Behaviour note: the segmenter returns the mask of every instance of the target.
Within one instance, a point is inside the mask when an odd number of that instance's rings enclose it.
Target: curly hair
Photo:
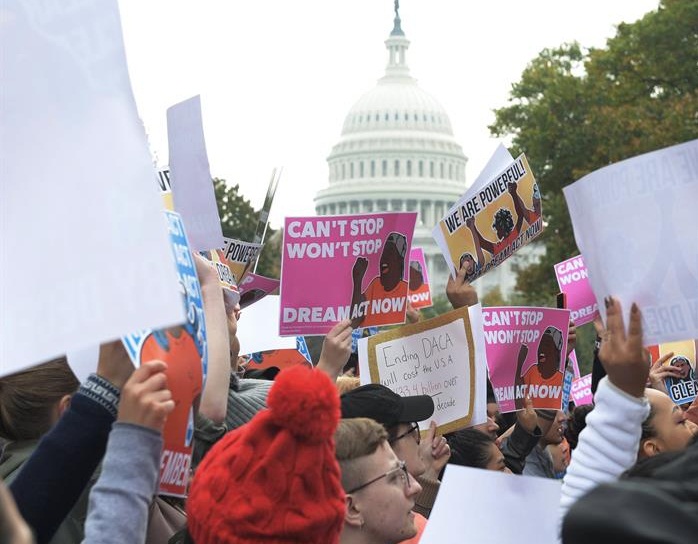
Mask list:
[[[508,236],[513,230],[515,225],[511,211],[506,208],[500,208],[495,214],[494,218],[494,222],[492,226],[496,231],[501,231],[505,233],[504,237]]]

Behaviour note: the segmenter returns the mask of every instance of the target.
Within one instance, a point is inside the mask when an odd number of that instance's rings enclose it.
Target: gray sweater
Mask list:
[[[162,442],[161,434],[151,429],[131,424],[116,422],[111,431],[100,477],[90,493],[88,516],[85,526],[85,544],[140,544],[145,543],[149,506],[157,488]]]

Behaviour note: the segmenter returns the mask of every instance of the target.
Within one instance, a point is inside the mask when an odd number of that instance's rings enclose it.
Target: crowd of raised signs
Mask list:
[[[274,174],[253,240],[224,239],[208,166],[198,96],[168,109],[169,168],[154,169],[130,91],[115,1],[79,3],[64,11],[10,0],[2,12],[3,82],[3,135],[2,157],[3,266],[0,334],[0,543],[238,544],[555,543],[694,543],[698,541],[698,407],[696,372],[698,325],[698,231],[690,221],[698,201],[698,139],[593,171],[564,190],[578,248],[554,269],[560,288],[557,307],[483,307],[473,284],[543,232],[545,187],[539,187],[525,154],[515,158],[500,145],[481,174],[431,231],[450,271],[444,293],[431,292],[427,265],[442,256],[414,245],[417,212],[388,211],[320,217],[298,217],[285,209],[280,280],[254,274],[280,173]],[[578,326],[596,327],[593,360],[577,360]],[[453,308],[428,320],[419,313],[443,294]],[[43,258],[28,263],[27,249],[41,248]],[[26,183],[28,163],[41,188]],[[36,213],[26,220],[26,202]],[[47,150],[38,162],[34,150]]]

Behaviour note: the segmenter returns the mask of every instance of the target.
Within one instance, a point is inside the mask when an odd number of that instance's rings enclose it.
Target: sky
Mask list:
[[[271,223],[276,229],[287,215],[314,215],[313,195],[328,184],[327,156],[339,139],[344,118],[353,104],[382,77],[388,58],[384,43],[393,26],[393,0],[119,0],[131,81],[138,109],[147,131],[151,149],[160,165],[167,164],[166,110],[170,106],[200,93],[205,136],[212,175],[240,185],[241,192],[257,208],[261,207],[273,167],[284,167],[272,210]],[[439,100],[449,114],[455,137],[467,155],[466,184],[474,180],[498,143],[486,128],[494,121],[493,110],[506,105],[512,84],[518,81],[524,68],[542,49],[577,40],[583,47],[603,47],[620,22],[633,22],[658,6],[658,0],[502,0],[477,1],[455,0],[401,0],[402,27],[411,44],[407,54],[408,66],[421,87]]]

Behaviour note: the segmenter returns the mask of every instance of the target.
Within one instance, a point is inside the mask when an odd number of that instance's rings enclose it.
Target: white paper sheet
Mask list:
[[[184,319],[173,258],[143,127],[138,117],[128,78],[116,0],[95,0],[73,3],[67,10],[52,3],[6,0],[0,12],[0,47],[2,51],[0,125],[0,376],[76,349],[120,337],[122,333],[139,328],[169,326]]]
[[[66,355],[67,361],[70,368],[80,383],[84,383],[91,373],[96,372],[99,359],[100,345],[92,345],[79,350],[69,351]]]
[[[183,219],[191,247],[195,252],[223,248],[223,237],[206,150],[202,121],[200,97],[196,96],[168,108],[167,115],[170,179],[175,209]]]
[[[487,361],[483,319],[482,312],[482,306],[479,302],[477,305],[469,307],[469,312],[475,349],[475,389],[473,414],[471,422],[471,426],[481,424],[487,422]]]
[[[280,299],[278,295],[268,295],[259,301],[245,309],[239,322],[237,335],[241,346],[240,355],[262,351],[280,349],[296,349],[296,337],[281,337],[278,333],[279,329]]]
[[[630,159],[597,170],[564,189],[574,229],[575,238],[589,271],[589,280],[605,320],[604,296],[613,295],[621,301],[626,316],[634,300],[643,312],[644,344],[648,345],[671,341],[698,338],[698,227],[695,222],[698,200],[698,139]]]
[[[555,544],[557,540],[558,516],[561,485],[558,480],[509,474],[496,471],[451,465],[447,465],[439,492],[419,544],[494,544],[517,543]]]

